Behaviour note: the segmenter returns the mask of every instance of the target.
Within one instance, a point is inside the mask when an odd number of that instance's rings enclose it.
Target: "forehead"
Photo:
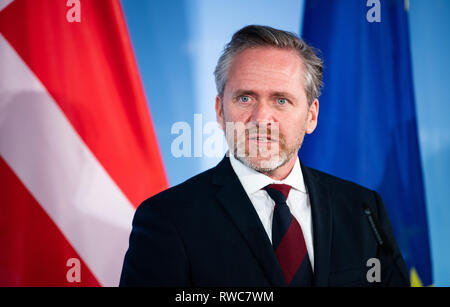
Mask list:
[[[257,48],[249,48],[237,54],[234,58],[228,74],[227,86],[228,90],[247,89],[251,90],[280,91],[297,91],[302,88],[303,80],[303,67],[301,58],[295,50],[288,50],[276,48],[259,47]]]

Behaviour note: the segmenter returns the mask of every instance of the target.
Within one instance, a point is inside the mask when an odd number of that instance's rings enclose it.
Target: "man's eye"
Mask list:
[[[277,100],[277,104],[282,105],[286,104],[287,102],[287,100],[283,98],[278,98]]]
[[[249,102],[250,101],[250,97],[246,96],[241,96],[240,98],[239,96],[239,101],[245,103]]]

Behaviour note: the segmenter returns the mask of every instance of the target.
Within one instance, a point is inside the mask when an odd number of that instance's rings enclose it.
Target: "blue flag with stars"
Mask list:
[[[299,157],[307,165],[373,189],[380,193],[385,203],[401,252],[410,271],[413,284],[418,282],[429,286],[432,282],[429,240],[415,110],[409,42],[407,0],[306,0],[303,33],[304,40],[321,51],[324,62],[324,86],[320,100],[320,108],[318,126],[314,134],[306,136]]]

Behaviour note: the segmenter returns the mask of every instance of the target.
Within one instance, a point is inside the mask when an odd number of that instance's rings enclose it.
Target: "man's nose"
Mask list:
[[[269,105],[264,102],[260,102],[256,104],[255,105],[252,111],[252,116],[251,120],[254,122],[260,123],[269,122],[273,122],[273,111]]]

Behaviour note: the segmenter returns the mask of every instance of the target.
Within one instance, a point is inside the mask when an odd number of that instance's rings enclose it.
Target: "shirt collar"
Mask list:
[[[257,171],[245,165],[240,161],[235,158],[231,152],[229,152],[229,156],[232,167],[239,179],[245,190],[248,195],[250,195],[262,189],[266,186],[270,184],[286,184],[299,191],[306,193],[306,190],[302,173],[298,157],[296,157],[296,161],[293,168],[290,173],[286,178],[281,181],[274,180],[268,176]]]

